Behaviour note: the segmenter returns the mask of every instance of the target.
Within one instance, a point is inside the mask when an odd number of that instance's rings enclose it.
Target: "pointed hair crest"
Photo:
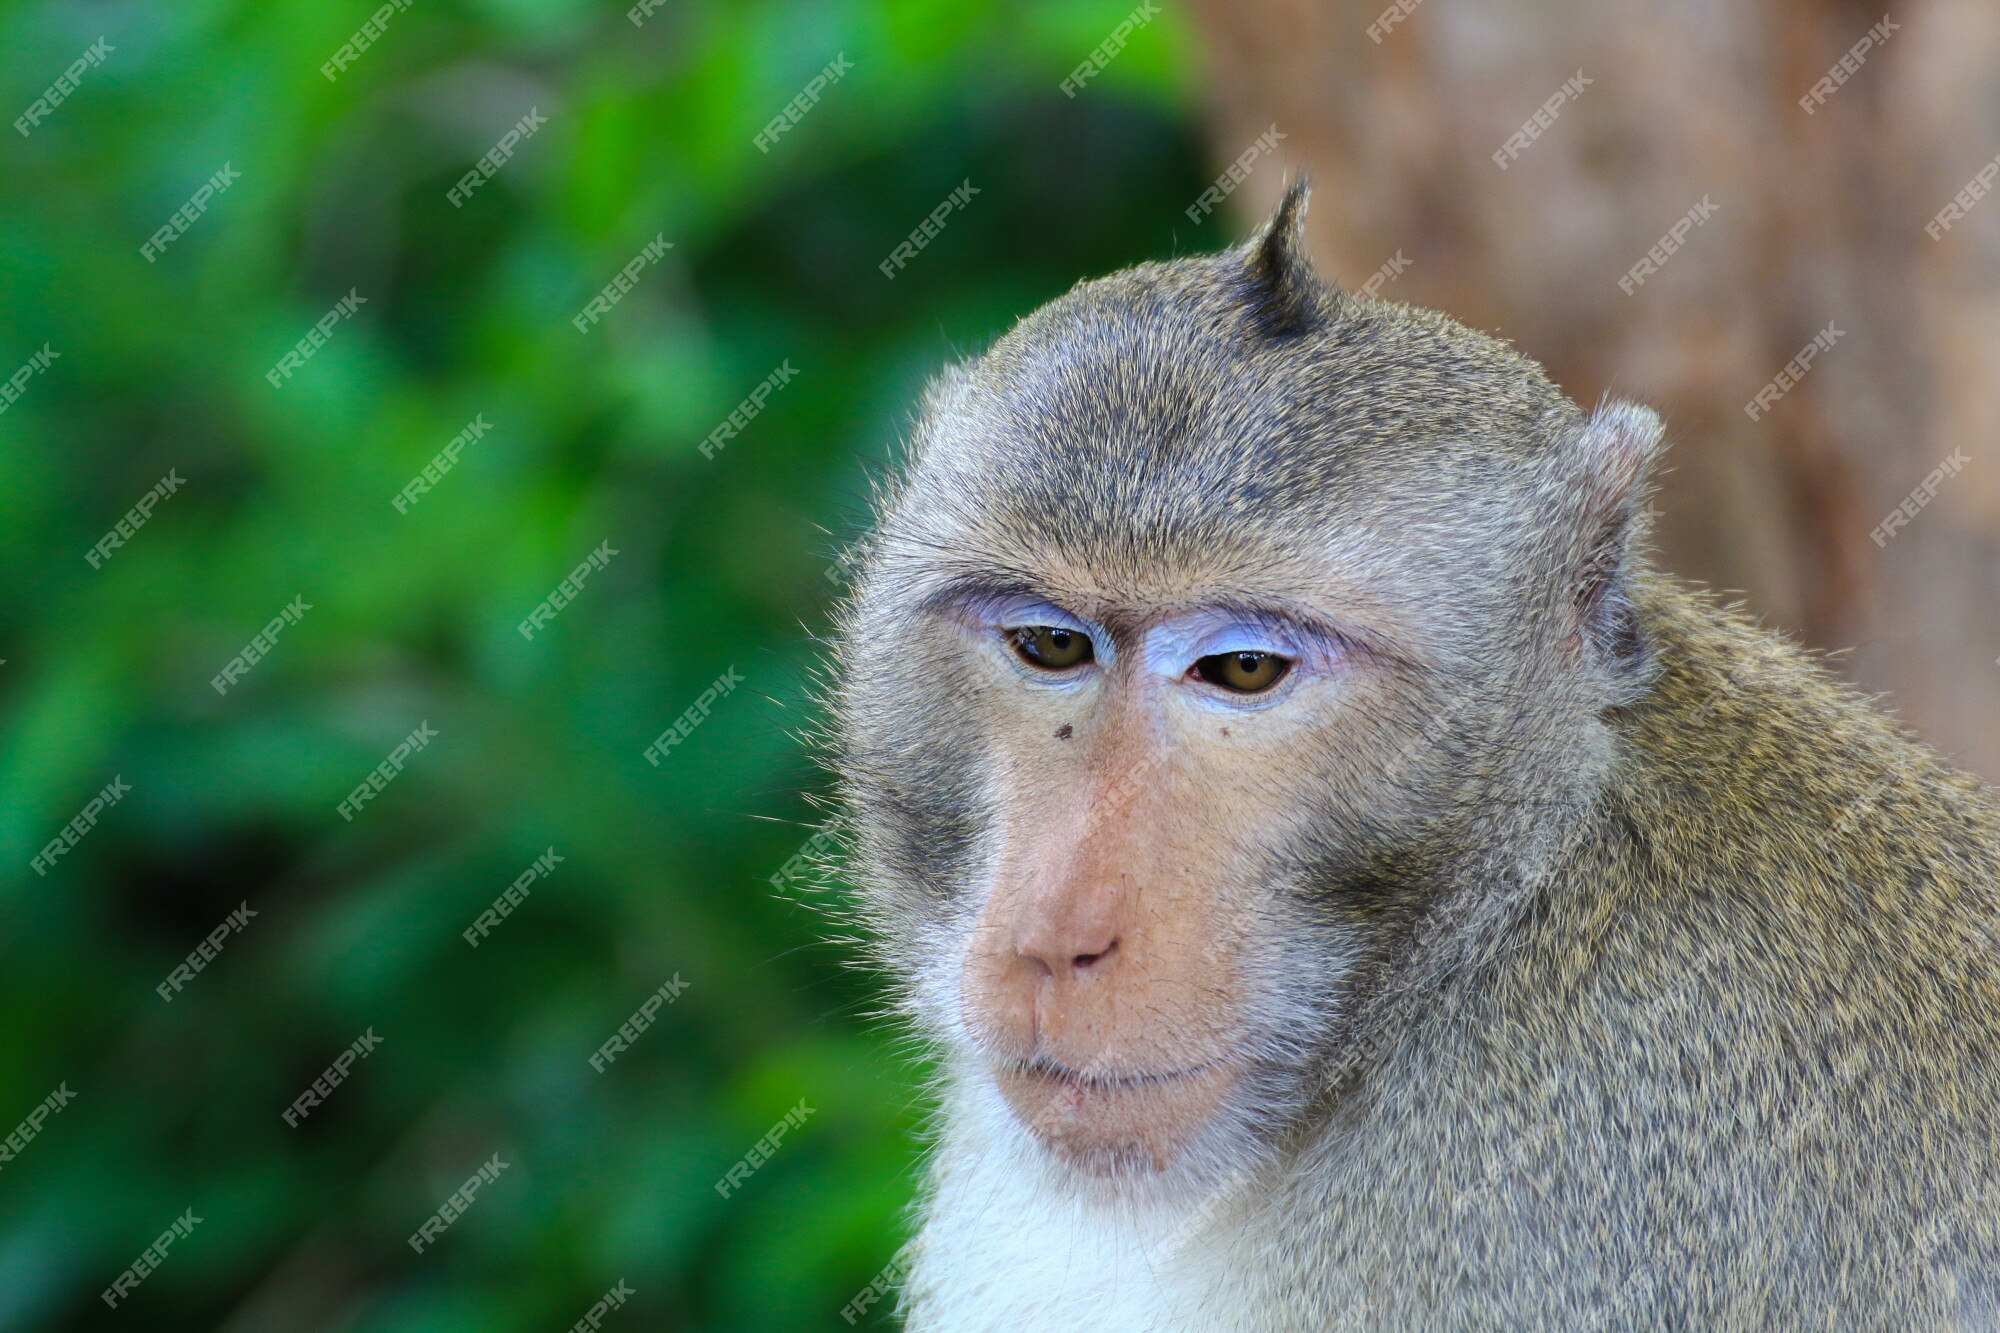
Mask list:
[[[1302,173],[1288,188],[1270,219],[1242,246],[1243,265],[1241,291],[1252,324],[1266,337],[1287,338],[1309,332],[1320,322],[1320,305],[1327,290],[1313,267],[1306,247],[1305,222],[1311,187],[1310,178]]]

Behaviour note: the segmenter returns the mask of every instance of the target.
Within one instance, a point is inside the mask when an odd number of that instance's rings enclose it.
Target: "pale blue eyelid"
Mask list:
[[[1093,656],[1097,661],[1109,663],[1115,656],[1110,637],[1102,628],[1083,618],[1042,600],[1022,595],[1013,595],[982,599],[971,607],[977,618],[997,632],[1020,628],[1044,626],[1068,629],[1086,636],[1091,640]]]
[[[1231,618],[1227,620],[1206,620],[1194,624],[1161,626],[1148,637],[1147,658],[1154,667],[1172,675],[1182,674],[1200,658],[1234,652],[1266,652],[1297,661],[1313,655],[1306,650],[1315,645],[1299,643],[1294,636],[1266,623]]]
[[[1246,622],[1235,622],[1204,634],[1197,638],[1189,652],[1190,661],[1213,655],[1241,652],[1261,652],[1292,658],[1301,656],[1302,648],[1291,636],[1278,632],[1271,626]]]
[[[1064,628],[1091,635],[1098,631],[1088,622],[1050,603],[1027,597],[1006,597],[995,600],[989,609],[993,624],[1003,629],[1032,626],[1050,626]]]

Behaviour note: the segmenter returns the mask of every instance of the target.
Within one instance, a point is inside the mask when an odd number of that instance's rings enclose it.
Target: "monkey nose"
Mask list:
[[[1033,934],[1017,939],[1016,952],[1035,972],[1038,977],[1049,977],[1061,982],[1073,982],[1089,972],[1103,970],[1118,948],[1119,940],[1110,930],[1091,932],[1061,931]]]

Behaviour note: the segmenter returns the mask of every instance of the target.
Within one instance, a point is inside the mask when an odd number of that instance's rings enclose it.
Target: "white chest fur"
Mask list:
[[[1215,1257],[1201,1233],[1214,1205],[1153,1200],[1114,1204],[1083,1198],[1012,1121],[998,1099],[975,1092],[957,1097],[960,1113],[940,1150],[910,1288],[912,1333],[972,1333],[985,1330],[1057,1330],[1108,1333],[1222,1330],[1241,1326],[1240,1311],[1230,1313],[1213,1278]]]

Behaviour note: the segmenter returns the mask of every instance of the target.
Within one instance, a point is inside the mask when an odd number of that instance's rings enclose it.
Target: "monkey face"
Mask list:
[[[907,895],[891,926],[898,969],[912,976],[915,1003],[1025,1128],[1059,1159],[1097,1176],[1160,1172],[1190,1155],[1227,1156],[1272,1129],[1309,1090],[1315,1062],[1335,1053],[1336,1015],[1349,973],[1392,914],[1342,896],[1358,867],[1379,868],[1400,834],[1426,759],[1386,775],[1376,757],[1398,726],[1421,733],[1383,639],[1384,620],[1338,622],[1319,605],[1235,571],[1215,590],[1116,592],[1057,562],[1048,592],[1026,592],[982,572],[936,581],[914,608],[849,635],[849,776],[870,786],[859,830],[879,870],[877,890]]]
[[[1587,420],[1531,364],[1497,343],[1428,314],[1332,297],[1300,268],[1295,218],[1283,213],[1245,252],[1145,267],[1075,289],[933,387],[841,623],[834,730],[864,908],[916,1017],[1030,1134],[1062,1161],[1096,1174],[1161,1171],[1269,1142],[1349,1059],[1358,1015],[1424,939],[1426,915],[1448,879],[1525,877],[1548,808],[1563,808],[1604,761],[1595,720],[1637,651],[1617,625],[1602,535],[1630,524],[1632,482],[1658,435],[1644,411],[1614,406]]]
[[[993,717],[982,745],[990,823],[980,849],[979,906],[964,945],[958,987],[963,1026],[1019,1120],[1062,1156],[1093,1169],[1165,1167],[1213,1121],[1252,1060],[1244,1010],[1259,930],[1255,893],[1266,848],[1283,835],[1275,775],[1296,764],[1308,717],[1341,689],[1360,649],[1323,627],[1269,613],[1256,618],[1211,607],[1134,619],[1131,608],[1090,608],[1129,627],[1115,634],[1103,620],[1027,596],[966,593],[940,608],[959,637],[966,688],[987,698]]]

